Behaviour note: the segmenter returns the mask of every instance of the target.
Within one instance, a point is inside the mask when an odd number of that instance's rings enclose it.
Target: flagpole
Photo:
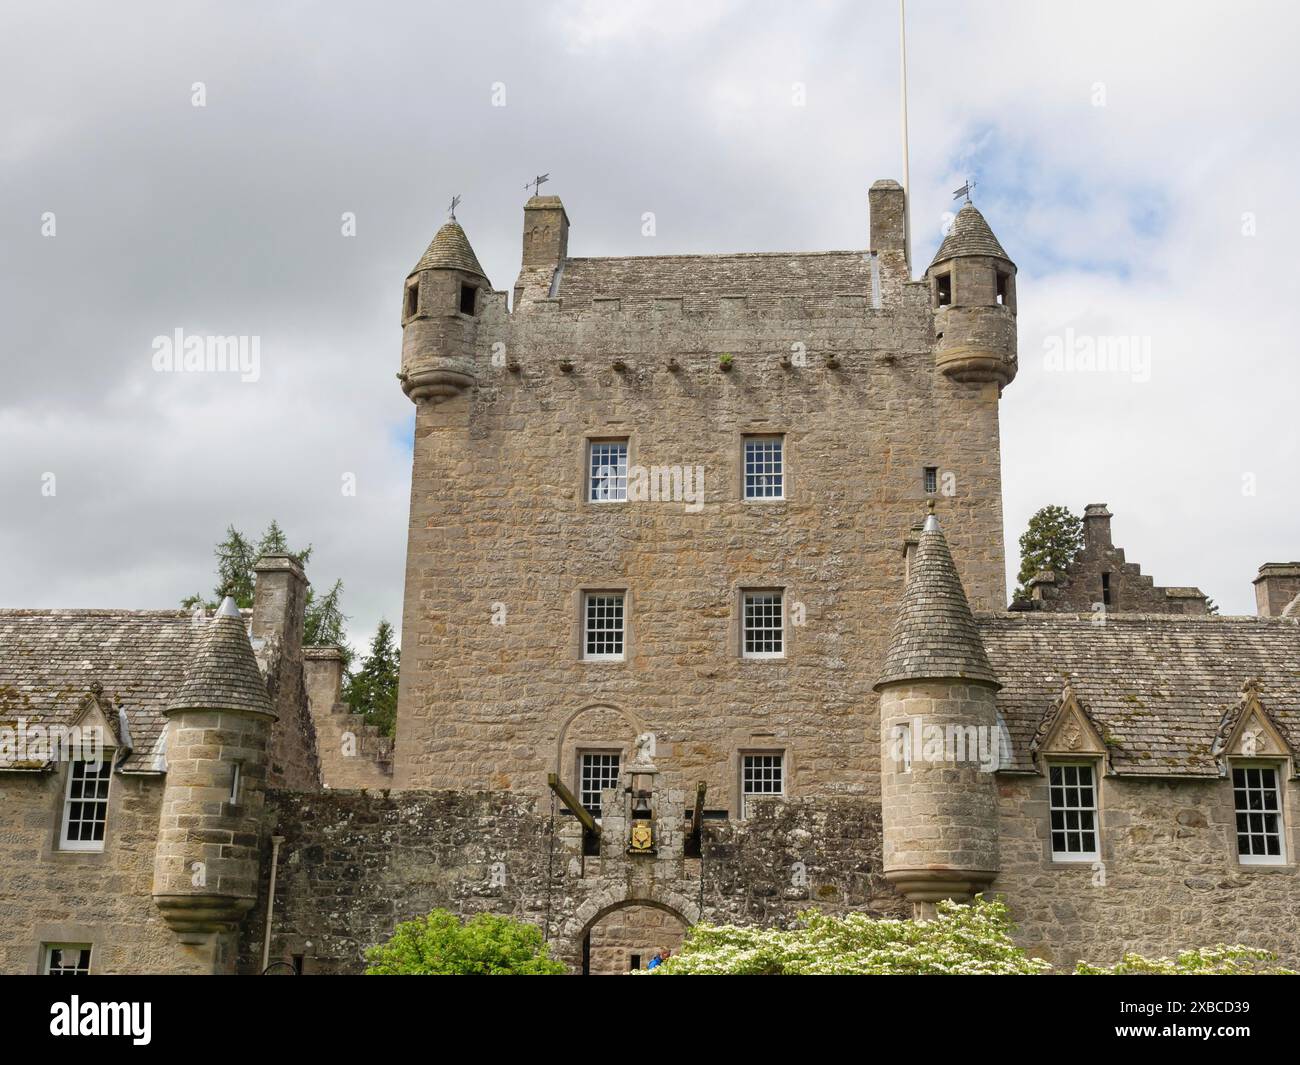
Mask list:
[[[906,46],[905,25],[905,0],[899,0],[900,30],[901,123],[904,201],[904,221],[905,255],[908,266],[908,277],[911,278],[910,171],[908,136]]]

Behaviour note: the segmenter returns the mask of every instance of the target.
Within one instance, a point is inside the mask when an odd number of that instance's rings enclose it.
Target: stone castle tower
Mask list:
[[[417,406],[394,785],[401,787],[499,788],[544,794],[549,772],[577,791],[590,755],[611,755],[624,767],[637,734],[655,734],[661,787],[708,785],[708,807],[741,816],[753,759],[776,759],[782,795],[880,794],[878,681],[903,590],[908,543],[927,499],[938,499],[955,566],[976,610],[1005,607],[998,408],[1001,391],[1016,376],[1015,267],[974,205],[964,205],[923,278],[914,282],[904,248],[904,190],[895,181],[878,181],[870,190],[869,248],[850,251],[584,258],[569,255],[569,217],[558,196],[534,196],[525,204],[522,265],[512,296],[491,286],[459,223],[444,224],[405,282],[401,387]],[[607,606],[619,614],[616,653],[589,654],[589,628]],[[627,500],[593,497],[595,469],[611,455]],[[756,654],[747,626],[764,611],[769,642]],[[769,462],[756,478],[755,454]]]
[[[167,768],[154,865],[153,898],[165,921],[191,949],[202,952],[216,971],[233,966],[231,933],[255,903],[258,891],[260,832],[272,726],[277,719],[238,608],[228,596],[209,622],[183,684],[164,713],[171,726],[166,754]]]

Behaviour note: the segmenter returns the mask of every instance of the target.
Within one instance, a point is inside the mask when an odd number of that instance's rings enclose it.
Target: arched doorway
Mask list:
[[[680,948],[689,923],[681,913],[669,906],[646,900],[630,900],[607,907],[587,924],[582,937],[582,975],[619,975],[634,969],[644,969],[659,950],[666,948],[676,953]]]

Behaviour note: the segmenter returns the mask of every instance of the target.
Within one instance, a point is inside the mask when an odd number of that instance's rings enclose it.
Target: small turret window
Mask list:
[[[945,273],[935,276],[935,305],[940,308],[950,306],[952,302],[952,287],[951,274]]]
[[[404,321],[415,316],[418,310],[419,278],[413,278],[407,284],[404,295],[403,316]]]
[[[476,313],[476,299],[477,289],[474,285],[462,284],[460,287],[460,298],[459,309],[462,314],[473,315]]]
[[[928,494],[934,494],[938,491],[937,484],[938,467],[928,466],[924,468],[924,491]]]
[[[996,301],[998,305],[1007,306],[1011,306],[1010,289],[1010,274],[1000,270],[996,272]]]

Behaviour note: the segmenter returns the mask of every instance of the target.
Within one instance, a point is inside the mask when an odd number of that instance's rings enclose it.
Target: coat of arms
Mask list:
[[[653,835],[651,821],[634,821],[631,831],[629,851],[633,853],[649,853],[653,851]]]

